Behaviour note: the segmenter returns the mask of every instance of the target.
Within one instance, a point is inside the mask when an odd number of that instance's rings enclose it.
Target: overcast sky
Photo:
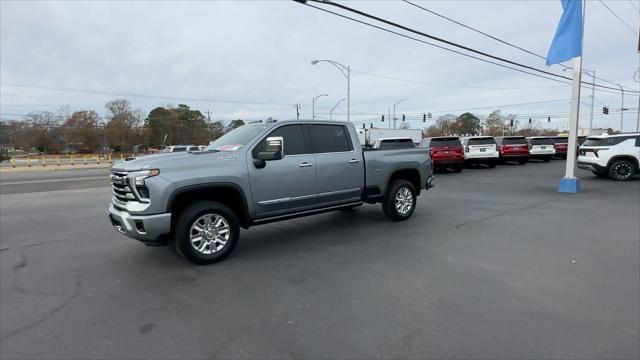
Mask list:
[[[0,108],[3,119],[18,119],[20,114],[42,110],[56,111],[60,105],[68,104],[73,109],[90,109],[104,115],[104,102],[120,96],[129,99],[135,107],[148,111],[160,105],[185,103],[204,112],[211,110],[214,119],[296,118],[294,104],[301,103],[301,118],[311,118],[311,97],[327,92],[330,96],[319,99],[315,108],[320,117],[328,117],[329,108],[346,95],[346,79],[327,62],[311,66],[311,59],[331,59],[352,67],[352,120],[382,125],[380,118],[398,99],[409,98],[399,106],[398,114],[432,112],[435,118],[449,111],[458,115],[466,109],[485,117],[493,108],[520,116],[525,123],[530,115],[546,126],[547,114],[552,114],[552,126],[565,129],[569,110],[570,87],[485,63],[406,39],[289,1],[201,1],[193,2],[1,1],[0,71],[1,79]],[[539,54],[545,55],[562,12],[560,0],[542,1],[417,1],[420,5]],[[638,68],[637,36],[600,3],[588,0],[584,46],[584,68],[597,70],[597,76],[639,89],[632,76]],[[492,40],[400,1],[346,1],[348,5],[446,39],[543,69],[545,61]],[[602,105],[620,109],[620,95],[596,92],[595,125],[618,128],[619,114],[602,115]],[[637,31],[640,15],[630,0],[606,1],[607,5]],[[582,124],[587,125],[591,91],[583,88]],[[625,115],[625,130],[635,129],[636,110]],[[626,96],[625,107],[638,108],[638,96]],[[346,101],[335,110],[334,118],[345,119]],[[414,127],[423,127],[422,115],[408,115]],[[497,106],[549,100],[559,101],[520,106]],[[546,69],[571,77],[557,65]],[[382,76],[410,80],[406,82],[381,78]],[[50,88],[77,90],[82,92],[55,91]]]

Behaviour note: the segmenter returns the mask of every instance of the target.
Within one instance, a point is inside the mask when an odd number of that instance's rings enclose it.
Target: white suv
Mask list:
[[[495,167],[499,157],[496,140],[490,136],[474,136],[470,137],[465,137],[460,139],[464,148],[464,159],[466,164],[477,163],[482,163],[487,165],[492,168]]]
[[[532,137],[528,137],[527,140],[529,144],[529,149],[530,159],[539,159],[545,162],[549,162],[556,153],[555,146],[555,141],[553,137],[547,136],[536,136]]]
[[[578,167],[582,169],[589,170],[599,177],[608,177],[614,180],[622,181],[631,180],[640,168],[640,133],[629,133],[626,134],[591,136],[578,148]]]

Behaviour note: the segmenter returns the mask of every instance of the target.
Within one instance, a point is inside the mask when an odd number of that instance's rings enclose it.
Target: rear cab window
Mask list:
[[[313,150],[316,153],[323,153],[346,152],[353,150],[349,135],[345,126],[341,125],[321,124],[312,124],[310,127],[310,133]]]
[[[415,145],[411,139],[387,139],[381,141],[379,146],[378,149],[383,150],[394,149],[411,148],[415,147]]]

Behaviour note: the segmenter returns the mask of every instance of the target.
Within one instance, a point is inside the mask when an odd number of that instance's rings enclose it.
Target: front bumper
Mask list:
[[[171,231],[171,214],[167,213],[148,215],[132,215],[125,211],[122,211],[116,208],[111,204],[108,209],[107,213],[111,223],[118,232],[129,237],[140,241],[147,245],[164,245],[168,242],[168,237]]]

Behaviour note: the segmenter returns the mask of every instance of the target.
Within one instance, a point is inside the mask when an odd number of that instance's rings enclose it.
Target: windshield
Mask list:
[[[267,127],[267,125],[244,125],[233,130],[214,141],[206,148],[206,151],[210,151],[214,150],[221,151],[236,151],[247,145],[250,141]]]

